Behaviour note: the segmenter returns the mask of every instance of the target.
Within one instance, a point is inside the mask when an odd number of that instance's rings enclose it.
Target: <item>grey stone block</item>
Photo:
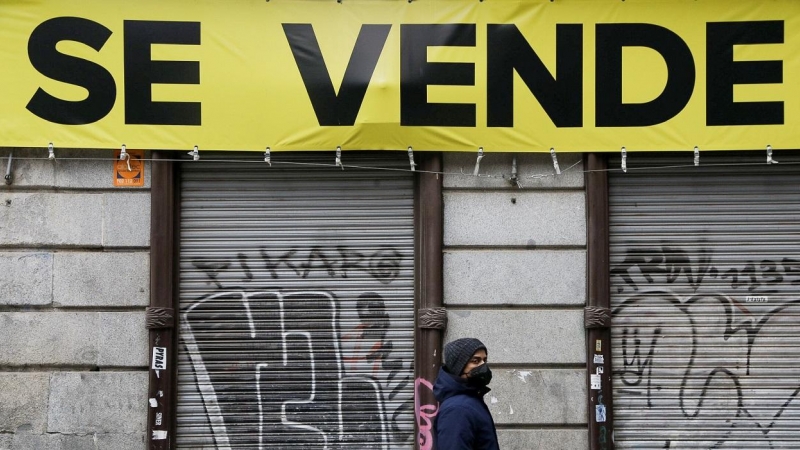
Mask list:
[[[39,364],[97,364],[97,332],[99,324],[99,315],[95,313],[76,313],[28,312],[20,313],[7,312],[0,314],[0,342],[5,343],[0,348],[0,364],[16,365]]]
[[[95,450],[94,437],[91,435],[71,435],[49,434],[35,435],[37,434],[15,434],[10,448],[14,450]]]
[[[69,245],[82,245],[87,246],[100,245],[102,234],[102,194],[38,193],[16,193],[6,192],[0,195],[0,241],[5,245],[24,246]]]
[[[5,252],[0,254],[0,284],[3,288],[3,292],[0,296],[0,304],[7,305],[46,305],[52,303],[53,277],[53,254],[44,252]]]
[[[99,348],[98,365],[105,367],[113,366],[126,367],[148,366],[148,334],[145,324],[145,312],[139,313],[99,313]]]
[[[95,313],[91,312],[0,312],[0,340],[4,345],[0,346],[0,364],[11,365],[70,365],[143,366],[147,365],[147,335],[144,325],[144,312]]]
[[[49,392],[49,374],[39,373],[7,373],[0,373],[0,432],[19,432],[41,434],[46,431],[47,403]]]
[[[63,450],[62,439],[62,435],[52,434],[15,434],[13,440],[11,449],[16,450],[45,450]],[[93,447],[87,447],[91,449]]]
[[[52,433],[54,434],[14,434],[0,435],[0,450],[144,450],[146,446],[145,433],[119,434],[89,434],[65,435]]]
[[[115,151],[109,150],[66,149],[57,151],[58,162],[56,166],[56,173],[55,182],[57,187],[80,188],[107,188],[136,190],[142,188],[118,188],[113,185],[113,170],[116,163]],[[145,161],[145,188],[150,187],[150,162]],[[145,158],[149,158],[149,152],[145,152]]]
[[[498,430],[499,447],[504,450],[531,450],[535,449],[548,450],[585,450],[589,448],[588,437],[588,430],[558,429],[540,429],[538,430]]]
[[[118,192],[105,194],[105,206],[103,218],[104,224],[104,231],[103,242],[104,246],[123,247],[129,246],[140,247],[149,246],[150,234],[150,192]]]
[[[586,424],[586,370],[562,369],[543,370],[539,369],[494,369],[491,386],[493,390],[485,396],[485,400],[497,424]]]
[[[61,450],[81,450],[94,449],[95,447],[94,435],[61,435]]]
[[[59,252],[54,255],[53,302],[58,306],[82,307],[93,306],[149,306],[149,254],[145,252]]]
[[[130,434],[96,434],[96,440],[97,450],[144,450],[146,447],[146,442],[145,433],[134,433]]]
[[[514,191],[485,193],[479,192],[444,192],[444,245],[483,246],[501,245],[518,246],[525,246],[530,249],[545,245],[549,246],[586,245],[585,201],[583,192],[535,192]]]
[[[583,250],[536,251],[474,250],[456,250],[444,252],[444,304],[485,305],[577,305],[585,304],[586,254]]]
[[[48,431],[62,433],[144,433],[147,414],[147,404],[146,393],[148,376],[147,372],[93,372],[75,373],[61,372],[52,374],[48,414]]]
[[[113,183],[113,168],[116,161],[112,150],[70,149],[55,148],[56,160],[52,161],[48,159],[48,151],[46,147],[33,149],[29,148],[0,149],[0,163],[5,170],[9,153],[13,153],[12,171],[13,175],[13,187],[52,187],[88,189],[99,188],[105,189],[114,188]],[[144,188],[149,188],[151,181],[150,162],[145,160],[145,173]],[[149,158],[149,152],[145,152],[145,159]]]
[[[445,343],[461,337],[475,337],[484,342],[488,349],[490,362],[523,364],[530,363],[586,363],[585,336],[582,310],[540,310],[536,311],[506,310],[449,310],[448,315],[448,326],[445,338]]]
[[[52,161],[47,160],[48,152],[46,148],[42,149],[33,149],[5,148],[0,150],[0,165],[3,169],[4,174],[7,166],[9,153],[12,155],[12,174],[13,178],[12,187],[52,187],[55,183],[55,176],[56,164]]]
[[[488,175],[492,177],[477,177],[473,176],[474,169],[477,158],[477,153],[455,152],[445,152],[443,159],[445,175],[443,181],[444,188],[504,188],[518,190],[517,186],[511,184],[509,180],[501,178],[504,174],[508,179],[512,172],[513,153],[485,153],[480,164],[480,175]],[[528,188],[544,189],[551,188],[567,188],[582,187],[584,183],[582,153],[558,153],[557,157],[562,174],[557,175],[553,165],[552,156],[548,153],[517,153],[517,175],[523,189]]]

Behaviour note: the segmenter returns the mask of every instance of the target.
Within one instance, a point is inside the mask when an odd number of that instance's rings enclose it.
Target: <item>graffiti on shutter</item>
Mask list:
[[[412,367],[393,354],[390,317],[383,295],[366,289],[347,305],[331,290],[262,289],[253,273],[256,267],[266,271],[270,283],[288,274],[295,280],[318,277],[334,279],[352,278],[357,271],[385,286],[397,278],[403,261],[411,257],[388,245],[368,253],[341,246],[330,248],[315,246],[306,249],[296,246],[280,252],[259,248],[257,258],[242,254],[227,260],[196,258],[191,263],[205,274],[213,292],[195,300],[182,311],[181,330],[216,442],[222,445],[256,444],[260,447],[302,448],[306,449],[389,448],[391,444],[409,443],[413,432],[405,415],[413,414],[413,398],[397,395],[411,387]],[[222,270],[238,270],[244,275],[237,286],[229,286],[218,276]],[[242,424],[248,424],[246,435],[241,434]]]
[[[666,245],[648,247],[631,243],[627,250],[619,250],[621,261],[612,267],[612,287],[615,291],[613,319],[617,353],[614,357],[615,395],[623,399],[618,407],[640,411],[639,417],[629,419],[639,424],[639,437],[648,434],[646,420],[684,420],[682,429],[673,433],[674,423],[648,432],[663,439],[657,448],[685,448],[692,441],[705,441],[709,448],[731,448],[743,445],[770,449],[786,436],[787,427],[796,426],[800,415],[800,366],[792,362],[800,360],[800,334],[796,331],[800,317],[800,300],[796,294],[800,284],[800,258],[780,257],[733,261],[721,254],[716,259],[714,247],[700,242],[695,246],[683,245],[679,248]]]

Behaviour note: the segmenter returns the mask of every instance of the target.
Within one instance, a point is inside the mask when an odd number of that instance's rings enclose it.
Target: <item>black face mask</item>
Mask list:
[[[467,384],[471,386],[480,387],[485,387],[491,382],[492,378],[492,373],[490,369],[486,363],[473,369],[467,373]]]

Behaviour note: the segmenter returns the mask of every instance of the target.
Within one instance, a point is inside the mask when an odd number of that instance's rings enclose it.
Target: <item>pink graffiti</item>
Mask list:
[[[437,415],[439,406],[438,404],[430,404],[420,405],[420,385],[425,385],[431,392],[434,388],[430,382],[422,378],[415,379],[415,414],[418,427],[419,450],[433,450],[432,422],[433,418]]]

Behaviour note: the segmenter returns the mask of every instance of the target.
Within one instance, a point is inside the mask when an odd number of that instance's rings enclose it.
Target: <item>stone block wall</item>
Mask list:
[[[145,163],[145,188],[113,188],[113,163],[111,151],[56,150],[56,161],[47,160],[47,149],[5,149],[0,149],[0,165],[6,170],[9,152],[13,152],[13,184],[0,186],[0,449],[71,449],[144,450],[147,409],[147,333],[145,327],[145,309],[149,301],[150,165]]]
[[[497,425],[501,448],[508,450],[546,449],[551,450],[582,450],[588,447],[586,400],[586,359],[583,311],[586,301],[586,237],[585,194],[581,154],[558,154],[562,175],[555,175],[550,154],[517,154],[518,186],[508,180],[512,170],[512,154],[488,154],[482,159],[480,173],[491,177],[472,177],[476,154],[447,153],[444,158],[444,176],[444,299],[449,321],[445,342],[461,337],[477,337],[487,345],[489,359],[494,375],[487,401]]]
[[[112,159],[109,151],[57,150],[57,161],[48,161],[46,149],[14,149],[14,183],[0,191],[0,449],[144,449],[147,411],[147,335],[144,311],[149,302],[150,164],[146,164],[146,188],[115,188],[112,184]],[[562,170],[576,164],[571,170],[554,177],[550,154],[518,154],[520,188],[500,178],[445,175],[444,298],[450,319],[445,341],[475,335],[487,344],[495,376],[487,401],[496,420],[502,449],[586,449],[587,443],[585,348],[582,312],[586,299],[586,225],[581,155],[558,155]],[[510,175],[512,154],[487,154],[481,164],[481,174]],[[445,153],[446,173],[473,173],[475,154]],[[0,149],[0,167],[5,167],[10,149]]]

